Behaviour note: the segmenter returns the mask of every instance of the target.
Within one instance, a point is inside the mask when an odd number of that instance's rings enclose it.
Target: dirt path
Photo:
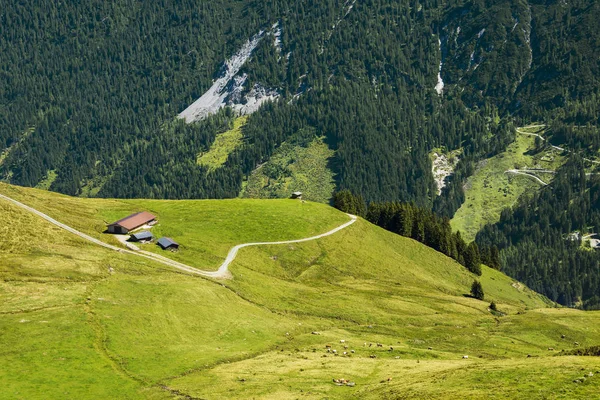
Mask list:
[[[556,171],[540,169],[511,169],[504,172],[510,174],[521,175],[529,177],[535,180],[544,186],[549,185],[534,174],[537,173],[541,173],[556,174]],[[523,129],[532,128],[545,128],[547,125],[531,125],[517,128],[516,127],[517,133],[524,135],[539,137],[543,141],[547,140],[539,134],[536,133],[524,132]],[[572,151],[559,146],[549,145],[554,149],[562,152],[575,153]],[[596,164],[600,164],[600,162],[594,160],[583,158],[583,160]],[[596,175],[596,173],[586,173],[586,176]]]
[[[531,178],[537,181],[541,184],[545,186],[549,185],[536,176],[530,173],[522,171],[523,170],[510,169],[512,170],[508,170],[504,173],[516,174],[526,176]]]
[[[161,255],[145,251],[135,251],[123,249],[109,244],[83,233],[58,221],[43,213],[18,201],[4,195],[0,194],[0,198],[10,202],[32,213],[65,230],[78,236],[83,239],[111,250],[141,257],[194,274],[219,279],[230,279],[232,276],[228,268],[235,258],[239,249],[250,246],[271,245],[298,243],[319,239],[331,235],[355,223],[358,217],[348,214],[351,220],[325,233],[307,238],[294,240],[270,242],[258,242],[241,244],[233,247],[229,252],[225,260],[217,271],[204,271],[170,259]]]
[[[516,128],[517,133],[525,135],[534,136],[539,138],[543,141],[546,141],[546,139],[540,135],[536,133],[523,132],[522,129],[533,128],[542,128],[547,126],[545,125],[530,125],[524,127]],[[562,147],[551,145],[550,145],[553,149],[561,151],[570,153],[574,153],[574,151],[566,149]],[[585,161],[595,164],[600,164],[600,161],[597,161],[582,157]]]
[[[319,239],[333,234],[353,224],[357,220],[356,216],[350,214],[346,214],[351,218],[351,220],[326,233],[307,238],[295,240],[282,241],[272,242],[261,242],[247,243],[235,246],[230,250],[226,258],[226,259],[216,272],[218,274],[222,275],[229,274],[228,267],[235,258],[238,251],[242,248],[251,246],[272,245],[279,245],[284,244],[299,243]]]

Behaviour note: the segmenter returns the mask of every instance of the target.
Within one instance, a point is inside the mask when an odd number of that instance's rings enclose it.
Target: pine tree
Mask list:
[[[351,191],[347,190],[342,190],[336,193],[335,192],[333,199],[333,206],[343,212],[352,213],[353,209],[353,204]]]
[[[478,280],[474,280],[472,284],[470,294],[471,292],[471,296],[479,300],[483,300],[484,298],[484,294],[483,289],[481,284]]]
[[[482,274],[481,267],[481,261],[477,244],[475,242],[471,242],[467,247],[465,254],[465,267],[470,271],[479,276]]]
[[[360,195],[355,195],[347,189],[337,192],[334,196],[333,201],[334,207],[344,212],[355,215],[363,217],[367,215],[366,208],[366,204],[363,197]]]
[[[497,246],[492,246],[490,252],[490,257],[489,266],[494,269],[501,270],[502,268],[500,261],[499,251]]]

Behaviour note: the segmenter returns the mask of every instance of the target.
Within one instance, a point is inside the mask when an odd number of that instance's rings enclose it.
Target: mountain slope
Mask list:
[[[400,1],[380,0],[333,1],[309,4],[279,0],[268,2],[222,0],[200,5],[187,0],[150,5],[132,1],[112,5],[91,0],[67,5],[3,4],[0,44],[3,54],[0,81],[0,176],[5,180],[25,186],[46,185],[53,190],[74,195],[116,197],[177,198],[237,197],[244,181],[257,166],[267,161],[280,145],[302,129],[313,129],[335,153],[329,167],[336,176],[337,189],[350,189],[373,201],[414,201],[450,217],[465,199],[461,187],[479,159],[501,152],[514,139],[512,123],[540,122],[593,125],[592,135],[577,138],[574,144],[589,145],[591,136],[597,136],[598,115],[595,106],[598,95],[597,34],[594,24],[600,13],[599,5],[585,0],[562,2],[487,0]],[[196,156],[209,150],[218,134],[230,129],[235,112],[279,96],[275,105],[263,105],[242,130],[244,142],[217,170],[195,164]],[[444,146],[449,150],[463,149],[463,158],[450,185],[437,198],[428,155],[432,149]],[[203,121],[188,125],[176,117],[210,88],[214,82],[219,87],[217,106],[231,105],[216,115],[202,112]]]
[[[520,279],[539,292],[562,304],[590,308],[600,308],[600,276],[598,272],[600,253],[582,238],[594,236],[600,224],[600,182],[597,173],[586,173],[586,162],[576,155],[559,170],[553,182],[538,192],[523,199],[511,209],[504,210],[498,222],[486,226],[478,234],[476,239],[479,244],[485,246],[493,243],[501,249],[500,253],[504,270],[510,275]]]
[[[284,140],[303,128],[314,128],[318,136],[326,136],[338,162],[332,167],[338,175],[338,187],[348,187],[372,194],[376,200],[413,199],[423,204],[433,201],[427,152],[435,146],[461,147],[464,140],[477,142],[469,150],[480,155],[495,148],[490,133],[507,133],[487,124],[481,112],[473,111],[461,116],[466,124],[457,127],[456,110],[464,108],[462,102],[440,99],[434,89],[440,56],[433,28],[439,5],[428,5],[416,11],[410,2],[378,1],[330,2],[304,7],[301,3],[218,2],[200,6],[184,0],[165,6],[132,3],[108,6],[94,2],[73,4],[60,10],[52,5],[22,7],[9,4],[2,30],[2,48],[7,50],[3,59],[1,139],[4,153],[0,167],[3,178],[17,184],[33,186],[52,177],[51,189],[69,194],[129,197],[234,197],[240,191],[242,178],[267,159]],[[278,38],[264,36],[241,71],[246,78],[239,89],[244,97],[258,85],[279,90],[283,98],[276,108],[265,107],[244,131],[247,145],[232,155],[222,170],[210,171],[194,164],[195,155],[208,149],[219,132],[225,131],[232,116],[224,112],[199,124],[188,125],[173,119],[210,86],[212,80],[231,68],[219,65],[257,33],[267,30]],[[19,23],[28,8],[39,22],[32,28],[40,35],[28,35],[28,49],[18,45],[29,28]],[[365,178],[361,162],[381,176],[377,182]],[[52,59],[44,68],[36,59]],[[89,76],[103,77],[90,85]],[[19,60],[36,58],[26,66]],[[410,164],[415,174],[401,167]]]
[[[513,121],[523,124],[534,121],[575,125],[591,124],[588,134],[575,136],[570,145],[591,146],[597,136],[598,115],[595,106],[598,94],[597,33],[593,24],[600,12],[599,6],[583,0],[559,2],[488,0],[401,1],[379,0],[333,1],[309,5],[299,2],[220,1],[201,5],[183,0],[164,5],[129,2],[108,6],[91,0],[62,7],[6,4],[0,40],[4,54],[0,79],[0,174],[5,181],[28,186],[42,185],[63,193],[86,196],[164,198],[221,198],[238,196],[245,181],[257,167],[268,161],[281,144],[307,128],[325,140],[333,156],[327,167],[335,177],[336,189],[350,189],[371,201],[414,201],[450,218],[464,200],[463,185],[479,160],[503,151],[514,138]],[[274,99],[279,96],[275,104],[264,104],[241,130],[242,141],[219,168],[196,164],[196,157],[210,150],[216,137],[232,128],[237,111],[252,107],[266,98]],[[428,155],[432,149],[462,150],[463,156],[441,197],[437,196]],[[231,105],[215,115],[203,112],[199,122],[187,125],[176,116],[208,91],[218,97],[217,106]],[[30,13],[38,23],[25,26]],[[217,95],[208,89],[213,83],[219,87]]]
[[[234,280],[217,282],[191,276],[152,262],[85,244],[5,201],[0,201],[7,223],[1,226],[12,234],[10,247],[2,246],[2,331],[2,349],[20,349],[3,353],[10,361],[3,370],[3,398],[58,397],[67,393],[84,399],[107,395],[114,398],[193,396],[205,398],[240,397],[288,397],[303,394],[313,397],[450,396],[460,393],[472,398],[493,386],[537,396],[561,386],[564,396],[590,396],[599,388],[594,377],[582,385],[570,383],[595,365],[589,357],[553,356],[550,346],[557,350],[596,344],[600,338],[596,314],[573,310],[548,308],[552,303],[498,272],[485,267],[481,280],[486,296],[485,303],[465,296],[474,277],[456,262],[412,240],[396,236],[362,220],[328,238],[291,245],[248,248],[241,250],[231,267]],[[120,216],[134,210],[149,209],[158,213],[161,232],[167,232],[182,244],[178,257],[194,256],[194,262],[212,264],[229,246],[265,234],[303,236],[326,230],[345,215],[320,204],[276,200],[190,201],[107,200],[72,198],[38,190],[0,185],[0,192],[40,208],[56,219],[75,225],[104,240],[102,219]],[[343,376],[358,383],[355,388],[335,386],[330,380]],[[479,371],[495,371],[496,380],[479,381]],[[487,306],[492,299],[505,316],[491,314]],[[71,379],[90,384],[86,394]],[[302,207],[309,207],[315,218],[307,221]],[[73,342],[88,350],[69,353]],[[481,382],[475,388],[464,390],[464,382]],[[332,344],[339,355],[325,352],[325,344]],[[194,236],[189,236],[200,220],[205,222]],[[55,337],[57,329],[69,333]],[[351,357],[341,354],[354,349]],[[554,382],[537,378],[542,374]],[[219,380],[219,388],[208,381]]]

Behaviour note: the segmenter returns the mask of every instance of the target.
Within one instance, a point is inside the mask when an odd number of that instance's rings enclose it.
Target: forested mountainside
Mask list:
[[[588,0],[559,1],[545,0],[330,0],[326,1],[242,0],[147,2],[129,0],[115,3],[88,0],[68,3],[0,0],[0,180],[81,196],[167,198],[223,198],[239,196],[245,181],[284,144],[311,131],[315,136],[303,139],[304,144],[322,140],[334,154],[326,164],[334,176],[336,190],[347,189],[370,202],[410,202],[450,218],[464,200],[463,185],[480,160],[502,152],[515,138],[515,127],[534,122],[548,126],[549,142],[587,158],[598,156],[599,95],[600,2]],[[593,295],[577,286],[578,267],[563,270],[565,289],[549,292],[556,275],[548,272],[537,278],[525,261],[531,253],[524,243],[545,241],[528,229],[509,239],[513,226],[525,223],[519,212],[530,200],[554,205],[555,218],[574,218],[571,203],[584,202],[594,184],[568,180],[574,174],[561,172],[552,184],[511,212],[506,210],[499,225],[483,232],[477,241],[499,240],[505,270],[562,303],[571,305],[580,292],[583,301]],[[259,91],[277,99],[251,115],[240,129],[243,137],[229,151],[226,161],[217,168],[197,163],[199,155],[208,152],[219,134],[233,129],[237,111],[227,106],[192,123],[177,117],[223,77],[223,89],[229,94],[217,102],[241,106]],[[431,150],[459,151],[459,160],[440,195],[432,174]],[[584,258],[592,271],[596,253],[582,253],[573,243],[563,242],[544,254],[548,265],[567,265],[566,259]],[[580,189],[568,191],[571,201],[554,204],[544,197],[564,190],[570,184]],[[594,221],[594,206],[578,208],[586,221]],[[570,221],[587,233],[600,228]],[[561,224],[553,240],[571,233]],[[231,57],[247,47],[249,59]],[[544,232],[557,225],[539,225]]]
[[[526,283],[533,289],[562,304],[569,306],[582,306],[586,308],[600,308],[600,251],[591,248],[590,240],[595,236],[600,225],[600,175],[591,175],[585,172],[585,161],[576,157],[561,169],[551,184],[529,197],[525,198],[513,210],[505,209],[498,224],[486,226],[477,236],[477,243],[483,247],[494,245],[500,247],[500,257],[504,272]]]
[[[71,194],[128,197],[234,197],[240,192],[242,179],[270,156],[277,146],[299,130],[311,126],[336,152],[330,164],[337,177],[337,186],[363,194],[367,200],[404,200],[435,208],[448,216],[461,204],[461,180],[471,172],[473,161],[503,149],[512,139],[512,120],[545,120],[558,115],[566,124],[586,113],[598,94],[597,32],[594,26],[599,6],[593,2],[460,1],[456,0],[403,1],[371,0],[313,2],[297,1],[147,2],[128,1],[112,4],[95,1],[71,3],[3,2],[0,29],[1,68],[0,93],[0,143],[3,150],[0,169],[5,180],[30,187],[43,183],[53,190]],[[252,36],[270,29],[278,23],[278,44],[264,38],[242,70],[247,76],[243,90],[248,91],[256,84],[279,91],[281,100],[252,116],[244,130],[244,143],[219,170],[209,171],[195,163],[196,155],[208,148],[218,133],[229,128],[233,115],[225,111],[198,124],[185,124],[174,117],[204,92],[221,69],[222,63]],[[449,149],[464,148],[464,157],[444,195],[436,200],[427,152],[441,145]],[[585,123],[597,123],[590,115]]]

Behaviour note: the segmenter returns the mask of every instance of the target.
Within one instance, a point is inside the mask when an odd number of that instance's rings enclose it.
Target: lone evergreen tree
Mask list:
[[[473,297],[479,300],[483,300],[484,298],[484,294],[483,289],[481,284],[478,280],[474,280],[471,287],[471,292],[470,292]]]
[[[494,311],[498,311],[497,308],[496,302],[492,301],[489,306],[490,310]]]

